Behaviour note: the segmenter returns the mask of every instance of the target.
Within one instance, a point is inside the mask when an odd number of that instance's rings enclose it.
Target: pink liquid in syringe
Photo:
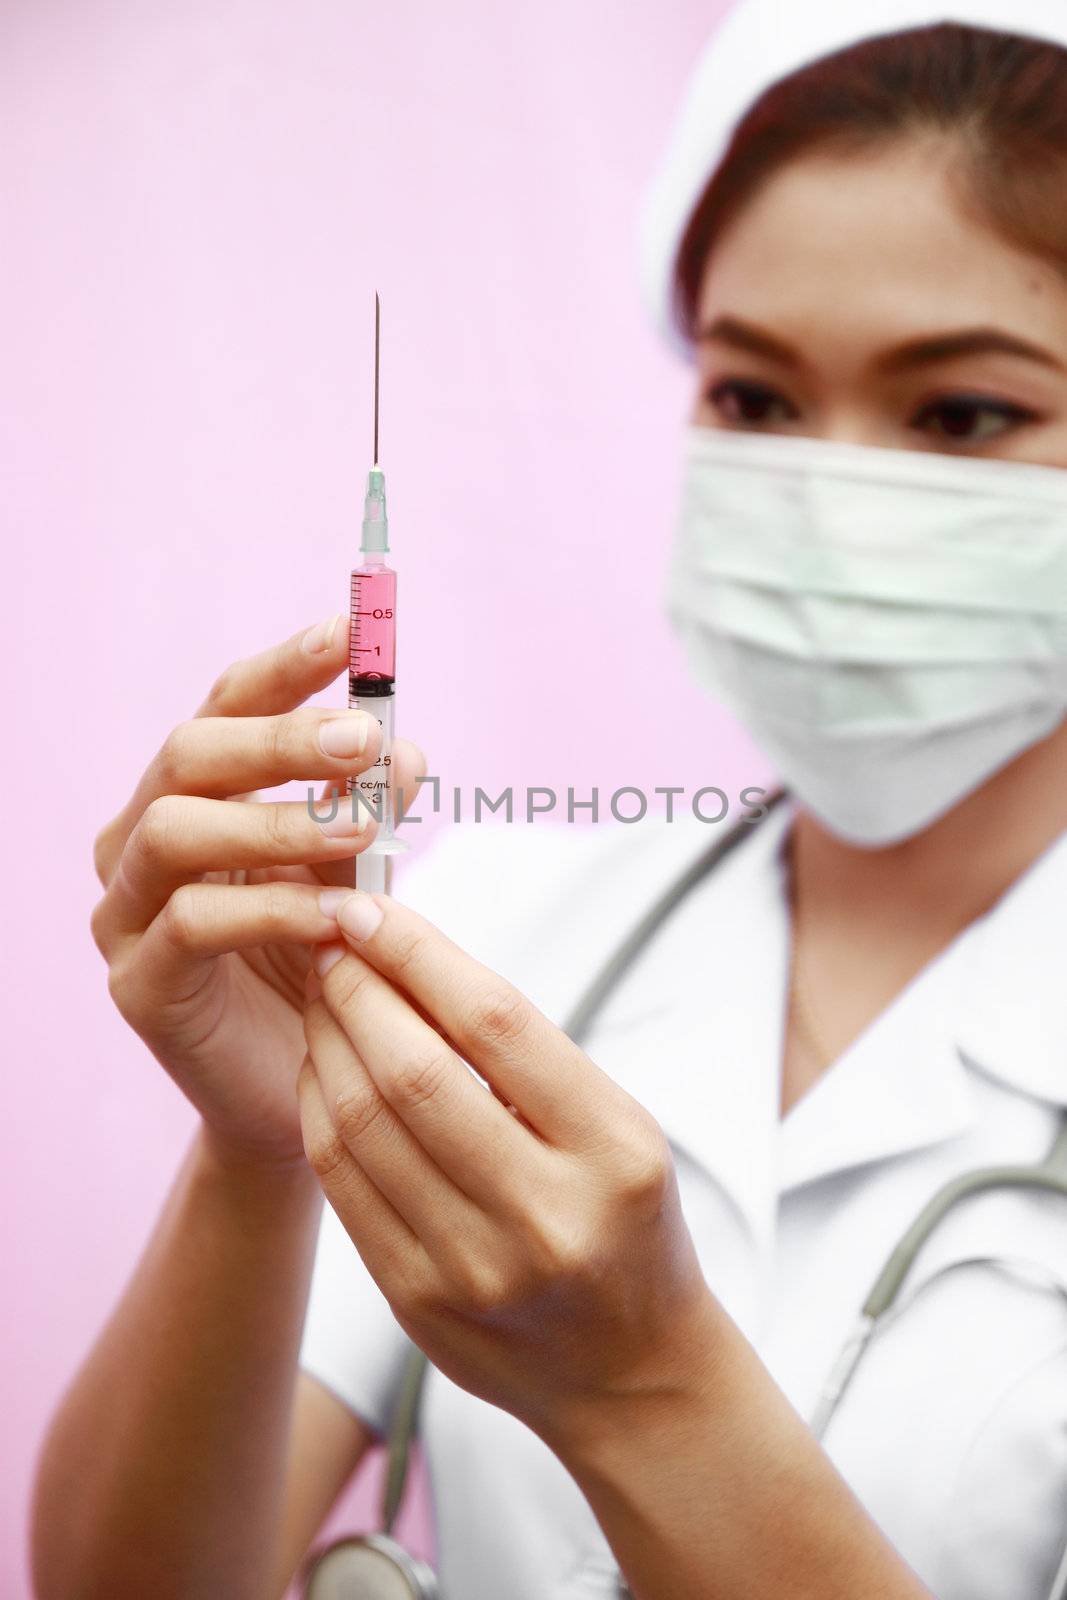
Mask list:
[[[354,569],[351,575],[350,669],[353,693],[386,695],[392,692],[395,674],[396,572],[390,568],[383,566]]]

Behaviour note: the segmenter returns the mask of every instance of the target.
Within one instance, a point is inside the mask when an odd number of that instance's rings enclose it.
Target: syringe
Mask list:
[[[389,548],[384,474],[378,464],[380,299],[375,295],[374,453],[364,503],[360,564],[351,572],[349,707],[375,715],[381,727],[381,750],[376,764],[348,784],[363,797],[378,824],[374,842],[357,857],[356,881],[359,889],[388,892],[391,886],[391,857],[408,847],[395,836],[395,792],[392,763],[395,698],[396,574],[384,561]]]

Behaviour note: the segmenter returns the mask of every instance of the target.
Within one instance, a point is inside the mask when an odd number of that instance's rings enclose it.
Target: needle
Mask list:
[[[373,463],[376,467],[378,463],[379,398],[379,358],[380,336],[380,298],[376,291],[375,298],[375,373],[374,396],[374,445]]]

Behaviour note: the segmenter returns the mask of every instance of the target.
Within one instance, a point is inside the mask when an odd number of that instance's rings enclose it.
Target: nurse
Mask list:
[[[984,1163],[1039,1160],[1067,1115],[1067,1005],[1062,934],[1067,875],[1067,16],[1058,0],[789,5],[740,0],[701,61],[645,217],[646,286],[654,314],[696,367],[670,604],[694,671],[743,718],[778,765],[791,794],[678,909],[608,1000],[580,1051],[556,1026],[620,933],[709,842],[700,823],[613,831],[457,830],[405,880],[405,903],[336,889],[363,839],[328,834],[300,808],[227,800],[296,775],[334,781],[374,762],[375,736],[358,717],[305,707],[344,666],[345,626],[329,622],[221,675],[197,717],[171,734],[96,849],[103,894],[93,922],[116,1004],[200,1111],[202,1124],[131,1283],[55,1415],[38,1472],[33,1556],[40,1599],[281,1595],[340,1489],[388,1421],[410,1338],[431,1357],[422,1425],[434,1485],[442,1591],[456,1600],[575,1600],[613,1594],[618,1567],[639,1600],[695,1595],[1036,1600],[1047,1594],[1067,1533],[1066,1203],[1051,1195],[995,1192],[953,1213],[920,1254],[905,1308],[875,1341],[820,1445],[806,1423],[883,1257],[940,1183]]]

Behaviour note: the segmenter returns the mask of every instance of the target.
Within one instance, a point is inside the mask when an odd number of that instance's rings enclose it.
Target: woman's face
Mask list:
[[[1067,467],[1067,284],[1052,265],[1018,251],[963,213],[945,176],[949,147],[935,138],[902,140],[880,152],[854,156],[814,154],[796,160],[769,179],[717,238],[702,281],[699,310],[699,389],[691,420],[709,427],[833,438],[874,445],[1013,459]]]

